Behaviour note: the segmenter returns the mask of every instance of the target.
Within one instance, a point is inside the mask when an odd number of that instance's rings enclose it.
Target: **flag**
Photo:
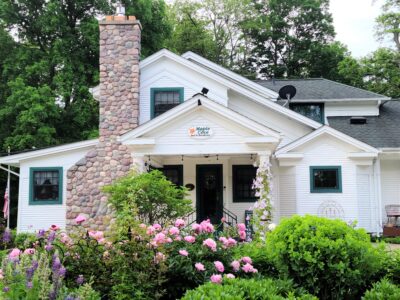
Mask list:
[[[9,204],[9,195],[8,186],[5,191],[4,198],[4,202],[3,211],[4,219],[7,219],[8,218]]]

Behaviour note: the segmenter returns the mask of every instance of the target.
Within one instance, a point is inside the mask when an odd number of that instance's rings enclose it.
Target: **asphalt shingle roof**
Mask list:
[[[296,95],[292,100],[321,100],[325,101],[328,100],[351,99],[377,99],[381,98],[383,99],[387,98],[386,96],[336,82],[321,78],[310,79],[286,79],[264,80],[255,80],[255,82],[263,86],[276,92],[279,92],[280,88],[286,85],[292,85],[296,87],[297,91]]]
[[[377,148],[400,148],[400,101],[390,100],[380,107],[380,116],[374,116],[366,117],[368,123],[364,124],[350,124],[350,117],[328,117],[328,121],[330,126],[350,136]]]

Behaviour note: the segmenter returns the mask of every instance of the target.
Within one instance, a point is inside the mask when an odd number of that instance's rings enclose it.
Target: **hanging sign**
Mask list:
[[[212,135],[212,129],[208,126],[193,126],[195,127],[190,127],[188,131],[189,136],[194,137],[208,137]]]

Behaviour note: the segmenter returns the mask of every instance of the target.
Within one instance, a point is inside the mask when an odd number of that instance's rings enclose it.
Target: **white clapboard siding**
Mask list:
[[[34,231],[41,229],[47,229],[53,224],[57,225],[64,229],[66,222],[66,186],[67,180],[66,176],[67,170],[85,155],[90,150],[84,149],[61,153],[63,154],[45,156],[21,162],[20,167],[20,183],[18,205],[18,222],[17,227],[19,232]],[[54,205],[29,205],[29,173],[31,167],[63,167],[63,203]]]
[[[302,215],[309,214],[318,215],[319,209],[325,201],[334,201],[339,207],[343,208],[345,221],[353,221],[358,220],[357,186],[356,177],[356,166],[354,162],[347,157],[348,153],[356,151],[356,149],[335,139],[324,136],[318,138],[301,149],[296,149],[296,152],[302,152],[305,156],[296,167],[297,213]],[[310,193],[310,166],[341,166],[342,172],[342,193]]]
[[[400,205],[400,160],[381,160],[381,168],[382,202],[382,214],[383,220],[385,223],[386,219],[385,205],[395,204]]]
[[[371,189],[373,186],[371,175],[367,174],[357,174],[357,189],[358,211],[358,222],[357,227],[365,228],[368,232],[372,232],[374,230],[373,226],[374,222],[373,200]]]
[[[279,194],[280,214],[280,218],[289,217],[296,214],[296,179],[295,174],[288,174],[289,172],[288,170],[285,174],[281,174],[279,177]],[[290,167],[290,169],[294,169],[294,167]]]

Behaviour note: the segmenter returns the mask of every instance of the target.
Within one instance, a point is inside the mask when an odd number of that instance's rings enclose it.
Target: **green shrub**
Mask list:
[[[374,284],[371,290],[367,291],[362,299],[365,300],[396,300],[400,299],[400,287],[392,283],[388,280],[384,279],[379,282]]]
[[[295,216],[289,219],[282,220],[279,226],[267,236],[268,252],[280,274],[293,279],[295,283],[303,287],[313,294],[323,299],[353,298],[361,296],[381,272],[386,255],[381,246],[374,248],[370,242],[370,237],[361,229],[353,229],[344,222],[339,220],[331,220],[314,216]]]
[[[158,223],[163,225],[183,216],[192,210],[191,200],[185,199],[187,193],[185,189],[176,186],[171,182],[157,169],[148,173],[142,173],[138,175],[133,173],[116,181],[113,185],[105,187],[104,191],[110,194],[109,201],[116,210],[116,216],[119,223],[128,226],[134,224],[137,219],[142,222],[148,224]]]
[[[29,233],[20,233],[15,235],[14,246],[14,247],[19,248],[31,248],[36,241],[37,239],[35,234]]]
[[[385,274],[390,280],[396,284],[400,284],[400,250],[395,250],[397,251],[392,251],[388,253],[388,258],[385,265],[385,269],[387,273]]]
[[[396,244],[400,244],[400,237],[395,237],[391,238],[389,237],[385,237],[387,238],[383,238],[383,242],[384,241],[387,243]]]
[[[260,241],[254,241],[250,243],[244,243],[235,249],[234,257],[238,259],[241,257],[251,257],[253,264],[253,266],[257,269],[259,273],[265,276],[269,276],[277,275],[277,271],[269,254],[267,250],[267,246],[264,242]]]
[[[318,299],[315,297],[295,290],[290,281],[284,280],[260,279],[257,280],[253,279],[225,279],[222,285],[210,283],[201,286],[194,290],[188,291],[182,299],[183,300],[262,300],[297,299],[310,300]]]

